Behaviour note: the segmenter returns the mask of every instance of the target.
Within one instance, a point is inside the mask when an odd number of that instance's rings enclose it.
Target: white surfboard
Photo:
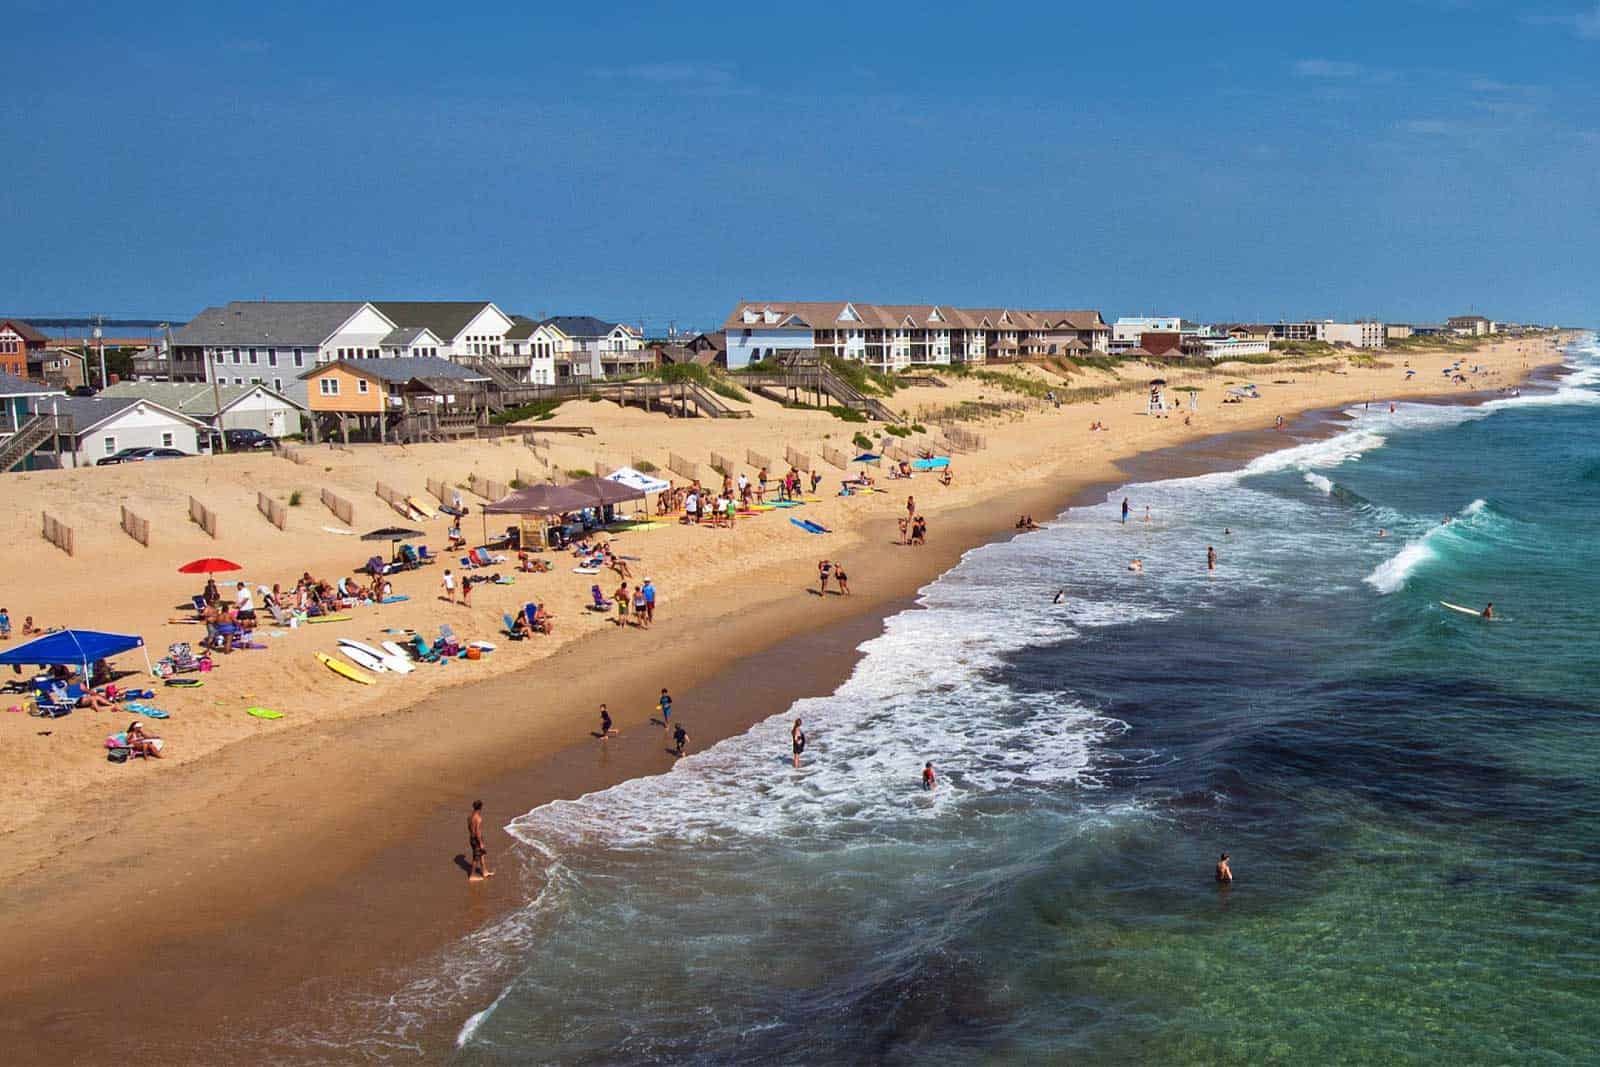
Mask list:
[[[342,654],[358,666],[374,673],[382,673],[387,671],[384,661],[384,657],[377,655],[363,647],[357,647],[341,642],[339,647]]]
[[[494,652],[497,646],[494,643],[483,640],[468,641],[468,647],[474,647],[485,653]]]
[[[1481,618],[1484,618],[1481,611],[1444,601],[1440,601],[1441,606],[1460,613]],[[1485,621],[1499,621],[1495,619],[1489,619]]]
[[[340,639],[340,645],[363,653],[378,660],[388,671],[399,674],[410,674],[416,668],[404,651],[395,652],[374,647],[353,639]]]

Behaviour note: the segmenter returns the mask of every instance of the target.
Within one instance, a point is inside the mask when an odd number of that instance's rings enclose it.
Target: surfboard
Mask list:
[[[329,526],[323,526],[322,530],[328,533],[347,536],[354,535],[354,531],[337,527]]]
[[[274,710],[261,707],[250,707],[245,710],[250,715],[261,719],[274,720],[282,718],[282,713]]]
[[[476,640],[468,643],[468,647],[475,647],[484,652],[494,652],[497,646],[494,643],[483,640]]]
[[[338,650],[357,666],[376,673],[384,673],[387,669],[383,661],[383,656],[372,651],[367,651],[365,647],[353,647],[342,642]]]
[[[203,680],[195,678],[169,678],[164,681],[164,686],[178,688],[198,688],[204,685]]]
[[[1481,611],[1444,601],[1440,601],[1441,606],[1460,613],[1476,617],[1483,618]],[[1491,618],[1484,621],[1499,621],[1499,620]]]
[[[334,614],[307,618],[306,623],[315,624],[348,621],[350,617],[344,614]]]
[[[364,685],[374,685],[374,679],[360,670],[339,661],[324,653],[319,652],[314,654],[317,660],[334,672],[348,679]]]
[[[341,647],[359,652],[380,664],[379,670],[387,670],[402,674],[411,673],[415,668],[403,653],[398,655],[352,639],[340,639],[339,643]],[[363,666],[369,666],[357,660]]]
[[[413,509],[421,514],[424,518],[431,519],[438,515],[438,510],[417,497],[408,497],[407,502]]]
[[[388,604],[405,602],[410,599],[408,595],[394,595],[380,599],[380,604]]]
[[[391,640],[381,642],[380,647],[391,657],[406,662],[408,666],[414,669],[415,665],[411,663],[409,653],[398,643]]]

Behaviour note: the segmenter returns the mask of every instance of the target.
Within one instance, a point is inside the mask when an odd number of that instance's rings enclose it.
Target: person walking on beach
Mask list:
[[[653,623],[653,619],[656,596],[656,592],[651,578],[646,577],[642,588],[645,604],[645,616],[647,625]]]
[[[1124,526],[1128,521],[1131,508],[1129,499],[1125,497],[1121,505],[1121,521]]]
[[[650,625],[646,598],[642,586],[634,591],[634,608],[635,624],[641,628],[648,629]]]
[[[461,579],[461,602],[464,607],[470,607],[471,590],[473,582],[470,576],[463,575]]]
[[[834,579],[841,595],[849,596],[850,592],[848,586],[848,576],[841,564],[836,564],[834,570]]]
[[[819,594],[826,597],[828,583],[832,572],[832,564],[828,559],[819,560],[818,568],[819,578]]]
[[[1222,852],[1215,868],[1215,880],[1220,884],[1232,884],[1233,876],[1230,865],[1228,853]]]
[[[618,733],[613,727],[613,721],[610,715],[606,704],[602,703],[599,710],[601,727],[600,738],[603,742]]]
[[[1214,571],[1216,567],[1217,555],[1214,546],[1208,546],[1207,555],[1207,563],[1208,571]]]
[[[662,717],[662,724],[664,728],[670,724],[673,702],[667,688],[663,687],[658,702],[658,708]]]
[[[447,568],[443,573],[441,581],[441,586],[443,593],[442,597],[446,602],[455,603],[455,588],[456,580],[450,569]]]
[[[924,791],[933,791],[936,787],[936,775],[932,761],[925,761],[925,765],[922,771],[922,787]]]
[[[800,759],[806,746],[806,736],[802,728],[802,719],[796,718],[791,730],[793,768],[798,769],[800,765]]]
[[[681,758],[685,753],[685,748],[689,740],[689,736],[680,722],[674,728],[673,734],[674,746],[674,754],[676,758]]]
[[[488,866],[487,853],[482,834],[482,818],[483,800],[474,800],[468,825],[469,833],[469,843],[472,857],[468,877],[469,882],[481,881],[494,875]]]
[[[908,519],[914,519],[916,515],[916,508],[914,496],[908,495],[906,506]]]

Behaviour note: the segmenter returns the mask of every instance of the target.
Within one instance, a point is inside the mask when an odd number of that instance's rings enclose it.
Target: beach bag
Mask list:
[[[131,750],[125,747],[109,748],[107,756],[108,761],[114,763],[126,763],[131,755]]]

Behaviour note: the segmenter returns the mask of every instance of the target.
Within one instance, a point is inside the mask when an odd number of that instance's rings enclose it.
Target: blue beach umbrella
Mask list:
[[[87,678],[93,663],[135,648],[144,649],[143,637],[90,630],[66,629],[48,634],[0,653],[0,665],[25,666],[50,666],[59,665],[80,666]],[[144,651],[147,670],[151,669],[148,652]]]

